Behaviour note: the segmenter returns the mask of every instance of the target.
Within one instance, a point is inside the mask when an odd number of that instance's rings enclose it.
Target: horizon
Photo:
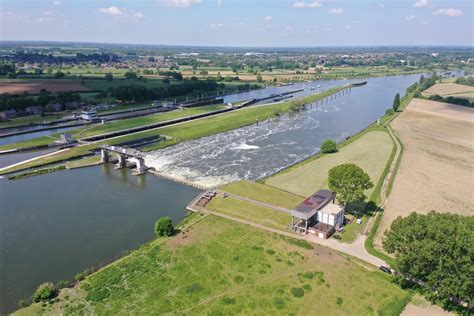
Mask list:
[[[2,41],[32,41],[101,43],[139,45],[194,46],[205,47],[302,47],[443,46],[465,46],[472,47],[474,42],[472,28],[473,3],[463,0],[450,1],[440,0],[364,1],[355,3],[345,0],[340,1],[264,0],[254,3],[248,1],[226,0],[164,0],[133,2],[129,0],[101,1],[50,0],[28,1],[3,0],[0,10]]]

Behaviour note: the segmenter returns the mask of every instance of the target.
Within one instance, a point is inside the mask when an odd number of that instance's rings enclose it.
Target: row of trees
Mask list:
[[[464,85],[473,86],[474,86],[474,78],[473,76],[469,76],[467,77],[460,77],[455,80],[455,83]]]
[[[453,104],[470,107],[474,107],[474,102],[469,101],[469,99],[465,98],[454,97],[452,96],[447,97],[443,97],[439,95],[431,95],[429,98],[430,100],[448,103]]]
[[[48,112],[48,104],[58,103],[64,106],[69,102],[77,101],[81,101],[81,97],[79,93],[65,92],[60,92],[54,95],[47,91],[43,91],[37,98],[25,96],[26,95],[13,95],[8,93],[0,94],[0,111],[14,109],[18,111],[24,111],[27,107],[39,105],[40,106],[45,106]]]
[[[196,92],[203,92],[216,90],[218,88],[223,88],[226,86],[213,81],[200,81],[186,80],[179,84],[168,85],[163,87],[149,88],[139,85],[126,85],[115,88],[111,92],[112,96],[121,101],[132,101],[137,102],[149,100],[153,100],[170,97],[174,97],[186,95]]]

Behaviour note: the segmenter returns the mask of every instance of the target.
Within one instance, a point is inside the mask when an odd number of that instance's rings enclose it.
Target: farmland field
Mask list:
[[[171,238],[160,238],[134,251],[126,257],[89,276],[80,286],[62,291],[58,302],[44,307],[37,303],[16,313],[20,315],[43,314],[143,314],[205,315],[256,314],[278,315],[323,313],[330,310],[332,315],[366,315],[370,314],[399,315],[410,296],[391,282],[380,271],[370,271],[333,251],[315,245],[313,249],[301,246],[292,239],[212,216],[199,219],[200,215],[194,214],[187,221],[199,221],[193,225],[182,228],[182,232]]]
[[[404,147],[401,163],[390,194],[378,232],[376,243],[380,245],[383,234],[390,226],[394,219],[400,216],[406,216],[413,212],[426,213],[432,210],[469,215],[474,215],[474,193],[473,189],[474,169],[474,144],[472,134],[474,127],[474,109],[465,107],[426,100],[413,99],[404,112],[399,115],[392,124],[399,136]]]
[[[474,87],[452,83],[438,83],[423,92],[423,94],[428,96],[433,95],[439,95],[443,97],[453,96],[454,97],[463,98],[474,99]]]
[[[325,155],[321,157],[277,174],[266,180],[265,183],[273,187],[277,188],[302,196],[308,196],[318,190],[323,188],[327,188],[327,178],[329,169],[337,165],[345,163],[353,163],[357,165],[367,172],[375,185],[382,173],[390,156],[393,146],[392,140],[386,132],[380,131],[370,131],[365,134],[353,142],[341,148],[337,153]],[[371,191],[365,192],[370,195]]]
[[[53,93],[70,91],[79,92],[89,91],[89,88],[83,86],[77,82],[55,81],[39,80],[34,81],[0,81],[0,93],[21,94],[25,92],[31,94],[39,94],[43,88]]]

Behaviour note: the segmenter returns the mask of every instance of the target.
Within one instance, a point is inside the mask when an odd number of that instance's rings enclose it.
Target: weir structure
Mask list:
[[[101,162],[106,163],[110,161],[110,154],[115,152],[118,156],[117,168],[122,168],[126,167],[126,158],[132,158],[136,159],[136,174],[142,174],[148,169],[145,164],[145,154],[140,151],[135,149],[118,146],[104,145],[100,145],[101,157]]]

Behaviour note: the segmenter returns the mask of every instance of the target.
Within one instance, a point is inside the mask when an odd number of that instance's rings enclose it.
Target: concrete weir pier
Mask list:
[[[100,146],[101,156],[101,163],[108,163],[110,160],[110,154],[114,153],[118,155],[118,162],[116,168],[122,168],[126,167],[126,160],[129,158],[133,158],[137,161],[136,166],[136,172],[134,172],[134,175],[144,174],[148,168],[146,167],[145,162],[145,154],[137,150],[131,148],[127,148],[118,146],[103,145]]]

